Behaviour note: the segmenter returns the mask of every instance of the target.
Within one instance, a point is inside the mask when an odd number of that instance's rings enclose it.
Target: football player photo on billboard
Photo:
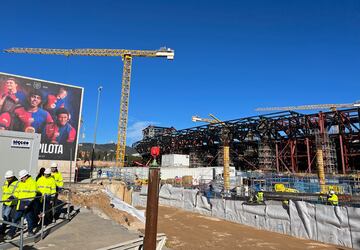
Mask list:
[[[28,133],[37,133],[41,134],[41,141],[39,159],[58,160],[73,160],[75,156],[80,122],[83,88],[65,84],[18,76],[4,73],[0,73],[0,130],[5,130],[20,131]]]

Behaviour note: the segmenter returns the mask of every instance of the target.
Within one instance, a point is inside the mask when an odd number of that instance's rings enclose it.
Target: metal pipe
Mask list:
[[[59,194],[55,194],[55,196],[53,202],[53,206],[51,208],[52,217],[52,221],[55,223],[56,222],[55,215],[55,208],[57,205],[56,206],[57,202],[57,195]]]
[[[296,172],[295,168],[296,168],[295,151],[295,144],[293,140],[290,140],[290,151],[291,163],[291,167],[292,173],[295,173]]]
[[[144,245],[144,249],[149,250],[155,250],[156,248],[157,229],[158,213],[159,188],[160,176],[160,169],[157,164],[155,158],[153,163],[149,169],[148,187],[148,191],[146,211],[146,219],[145,232]]]
[[[344,146],[344,150],[345,162],[345,172],[348,173],[349,171],[349,162],[348,155],[347,151],[348,152],[347,146],[346,144],[342,145]]]
[[[43,198],[43,208],[42,215],[41,230],[41,240],[43,239],[44,229],[45,213],[46,199],[46,195],[44,195]]]
[[[20,225],[21,225],[20,238],[19,249],[22,250],[23,250],[24,236],[24,216],[21,216],[21,220]]]
[[[103,87],[101,86],[99,86],[98,89],[97,103],[96,112],[95,122],[94,133],[94,138],[92,150],[91,165],[91,170],[90,177],[92,180],[93,175],[94,161],[95,154],[96,138],[97,127],[98,121],[98,117],[100,101],[100,95]]]
[[[280,172],[279,163],[279,154],[278,143],[275,144],[276,154],[276,168],[278,174]]]
[[[72,156],[73,158],[72,153],[72,148],[70,148],[70,175],[69,186],[71,186],[72,178]],[[75,159],[76,161],[76,156]]]
[[[305,141],[306,141],[307,155],[308,170],[310,174],[312,172],[311,165],[311,158],[310,151],[309,138],[306,138]]]
[[[70,200],[70,191],[68,191],[67,196],[67,218],[69,221],[70,217],[70,203],[71,205]]]
[[[224,192],[225,194],[229,194],[230,190],[230,178],[229,161],[229,146],[223,146],[223,159],[224,167],[223,171],[224,185]]]
[[[320,111],[319,114],[319,119],[318,123],[319,123],[320,134],[323,134],[325,130],[324,117],[323,113]]]
[[[345,160],[344,151],[343,138],[341,133],[339,136],[340,150],[341,154],[342,168],[343,174],[346,174]]]

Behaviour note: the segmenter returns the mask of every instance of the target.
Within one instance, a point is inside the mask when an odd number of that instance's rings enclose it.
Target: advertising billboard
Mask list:
[[[19,76],[0,72],[0,130],[7,130],[18,131],[41,134],[41,142],[39,154],[39,159],[48,160],[74,160],[76,157],[76,153],[80,124],[83,92],[83,88],[49,81]]]

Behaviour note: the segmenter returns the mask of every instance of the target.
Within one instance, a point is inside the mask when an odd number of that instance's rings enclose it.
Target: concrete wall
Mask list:
[[[216,217],[230,221],[243,224],[261,229],[289,235],[300,238],[309,239],[357,249],[360,249],[360,208],[351,207],[331,206],[319,204],[313,204],[302,201],[290,201],[289,207],[284,207],[281,202],[273,201],[266,201],[264,205],[250,205],[241,201],[217,199],[211,199],[209,204],[208,199],[200,194],[197,190],[188,190],[181,188],[175,188],[168,184],[163,186],[160,191],[159,198],[160,204],[171,206],[194,212]],[[145,188],[139,193],[133,193],[132,202],[133,206],[146,206],[147,191]]]
[[[171,178],[186,176],[192,176],[194,180],[197,179],[202,179],[213,180],[213,172],[215,168],[215,174],[221,174],[223,171],[223,167],[204,167],[196,168],[174,167],[165,167],[160,169],[161,171],[161,177],[163,180]],[[137,174],[139,178],[148,179],[148,173],[149,169],[144,167],[126,167],[121,169],[122,172],[128,173],[133,175]],[[235,178],[235,168],[230,166],[230,176]]]

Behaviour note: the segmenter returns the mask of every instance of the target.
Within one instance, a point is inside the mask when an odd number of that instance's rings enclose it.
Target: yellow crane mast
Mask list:
[[[210,114],[208,115],[214,119],[202,118],[198,117],[200,116],[192,116],[192,121],[195,122],[206,122],[211,124],[215,124],[217,123],[223,125],[222,131],[221,142],[222,140],[223,158],[223,168],[224,188],[224,196],[230,196],[230,158],[229,137],[229,130],[225,123],[214,116],[214,115]]]
[[[165,57],[170,60],[174,60],[174,50],[167,48],[162,48],[158,50],[138,50],[116,49],[94,49],[90,48],[78,49],[63,49],[41,48],[12,48],[4,50],[8,53],[33,54],[52,55],[75,56],[90,56],[121,57],[124,63],[123,67],[121,99],[120,104],[120,111],[118,127],[118,140],[116,152],[116,166],[122,167],[124,166],[126,143],[126,138],[128,118],[128,112],[130,88],[132,59],[134,57]]]

